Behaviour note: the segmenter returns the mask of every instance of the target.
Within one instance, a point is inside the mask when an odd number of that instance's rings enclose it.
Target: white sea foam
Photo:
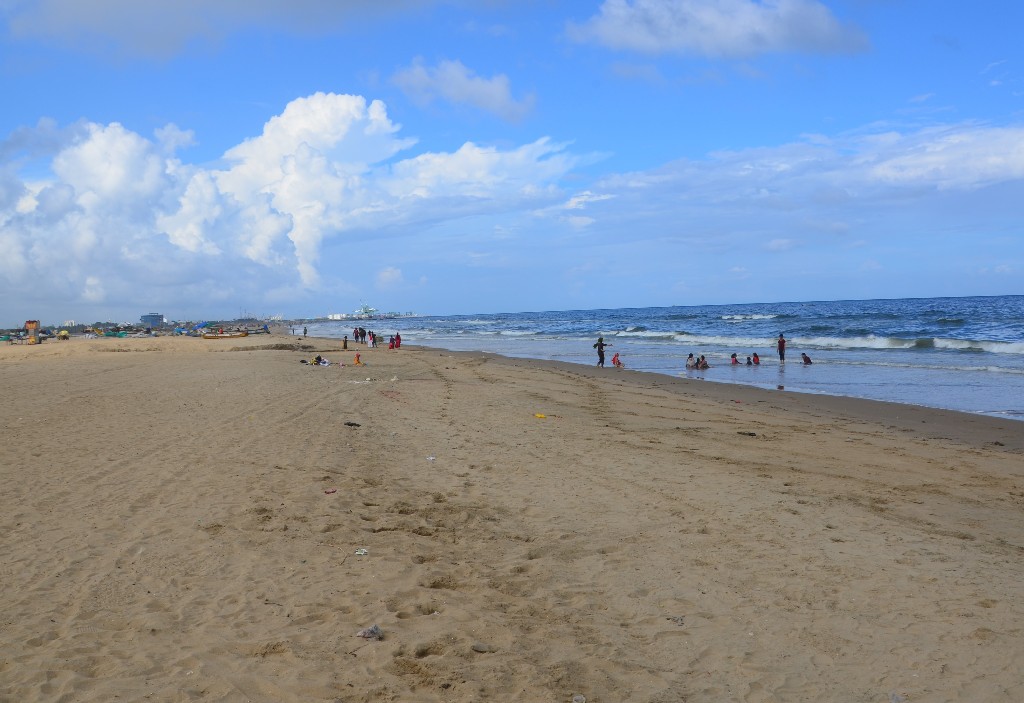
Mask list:
[[[840,349],[910,349],[920,346],[916,339],[907,339],[891,337],[881,337],[873,335],[854,337],[804,337],[788,340],[790,345],[823,349],[835,348]]]
[[[673,333],[665,331],[658,331],[643,329],[631,328],[624,331],[615,333],[615,337],[629,337],[653,339],[673,339],[675,335]]]
[[[1015,354],[1024,354],[1024,342],[977,341],[960,340],[941,338],[934,338],[933,343],[934,347],[940,349],[966,350],[969,351],[982,351],[994,353]]]
[[[710,335],[675,334],[674,339],[682,344],[692,346],[715,346],[736,349],[743,349],[762,350],[775,347],[775,340],[771,338],[745,337]]]

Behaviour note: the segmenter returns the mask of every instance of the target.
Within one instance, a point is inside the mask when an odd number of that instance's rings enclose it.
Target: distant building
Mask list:
[[[159,313],[149,313],[141,316],[141,321],[142,325],[148,328],[152,328],[161,327],[166,323],[163,315]]]

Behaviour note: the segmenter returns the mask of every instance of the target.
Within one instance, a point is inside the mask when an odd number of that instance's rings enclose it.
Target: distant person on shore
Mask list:
[[[618,352],[614,353],[611,361],[613,366],[617,368],[625,368],[624,363],[620,360]]]
[[[401,338],[400,333],[396,332],[395,337],[395,347],[396,349],[400,348],[401,344]]]
[[[303,329],[303,336],[304,338],[307,337],[308,331],[307,327],[304,326]]]
[[[730,361],[731,365],[739,365],[739,361],[736,353],[733,353],[730,358]]]
[[[760,360],[758,355],[756,352],[752,354],[753,365],[758,365],[760,364]]]
[[[685,367],[688,371],[697,367],[697,361],[691,352],[686,359]]]
[[[777,350],[781,364],[785,362],[785,357],[786,341],[783,334],[780,332],[777,343]]]
[[[597,341],[593,346],[597,351],[598,357],[597,367],[604,367],[605,363],[605,348],[612,345],[604,343],[603,337],[599,337]]]
[[[805,353],[801,353],[802,360],[804,365],[810,365],[813,363],[809,356]]]

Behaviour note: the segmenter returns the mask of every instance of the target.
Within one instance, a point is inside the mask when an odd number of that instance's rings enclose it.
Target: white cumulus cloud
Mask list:
[[[927,129],[909,138],[897,138],[893,148],[888,148],[882,139],[869,170],[871,176],[883,182],[901,185],[930,184],[942,189],[979,187],[1004,180],[1024,178],[1024,129],[1017,127],[977,127],[965,129],[946,126]]]
[[[403,283],[403,275],[400,269],[393,267],[386,267],[378,272],[376,276],[376,284],[379,289],[388,289],[396,287]]]
[[[344,28],[356,21],[384,16],[413,7],[429,4],[433,0],[377,0],[373,2],[340,2],[336,0],[156,0],[34,0],[27,2],[4,0],[0,5],[0,21],[5,19],[11,36],[20,39],[38,39],[57,44],[88,48],[100,54],[116,53],[123,55],[166,58],[181,50],[186,44],[197,39],[213,43],[238,30],[264,27],[313,34]]]
[[[459,61],[446,60],[433,67],[426,66],[420,59],[409,67],[396,72],[392,79],[395,84],[414,100],[424,105],[439,99],[455,104],[466,104],[498,116],[509,121],[519,121],[533,108],[534,98],[531,94],[518,100],[513,98],[508,77],[501,73],[488,79],[478,76]]]
[[[599,44],[616,50],[627,50],[650,54],[694,54],[715,57],[745,57],[768,53],[791,52],[817,52],[828,53],[861,50],[867,43],[859,30],[841,23],[824,4],[815,0],[604,0],[597,14],[581,24],[569,24],[568,34],[574,41]]]
[[[62,133],[62,141],[54,145],[47,178],[22,179],[9,163],[0,172],[0,287],[20,291],[30,280],[32,271],[60,271],[53,279],[53,298],[65,301],[69,314],[74,303],[158,299],[163,288],[174,288],[176,298],[205,305],[220,298],[277,299],[317,290],[322,284],[324,246],[354,245],[452,219],[527,211],[563,199],[558,183],[577,162],[564,146],[545,139],[507,149],[467,143],[453,152],[410,153],[417,140],[399,136],[400,126],[390,121],[383,103],[358,96],[319,93],[292,101],[255,136],[228,150],[217,167],[181,163],[174,150],[191,142],[191,134],[171,124],[148,138],[117,124],[85,124]],[[398,267],[381,272],[377,283],[392,286],[402,282]],[[33,142],[29,135],[18,134],[19,144]],[[42,125],[49,140],[54,132],[52,125]]]

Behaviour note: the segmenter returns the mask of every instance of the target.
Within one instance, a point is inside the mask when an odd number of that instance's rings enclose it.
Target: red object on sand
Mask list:
[[[332,489],[327,489],[324,491],[326,495],[327,494],[332,494],[336,492],[337,492],[337,488],[330,488]]]

